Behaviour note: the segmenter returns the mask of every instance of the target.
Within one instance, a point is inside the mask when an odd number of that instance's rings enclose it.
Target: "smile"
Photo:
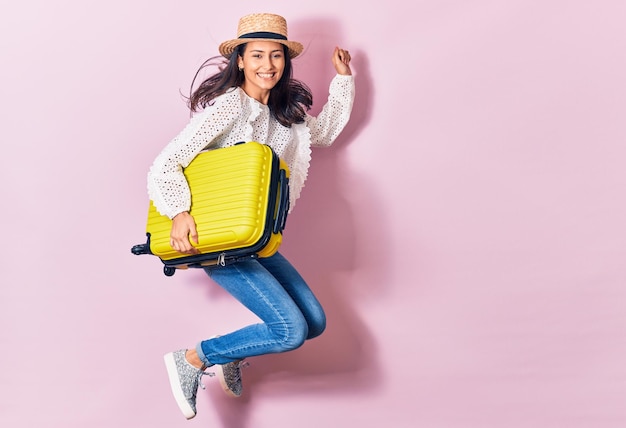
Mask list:
[[[258,76],[261,78],[266,79],[273,78],[275,75],[275,73],[257,73],[257,77]]]

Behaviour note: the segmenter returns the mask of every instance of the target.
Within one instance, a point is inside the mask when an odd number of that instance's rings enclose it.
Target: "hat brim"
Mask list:
[[[263,38],[252,38],[248,39],[235,39],[226,41],[220,44],[218,49],[221,55],[229,59],[237,46],[253,41],[262,41],[275,42],[280,43],[287,46],[290,58],[294,58],[300,54],[303,50],[303,45],[299,42],[275,39]]]

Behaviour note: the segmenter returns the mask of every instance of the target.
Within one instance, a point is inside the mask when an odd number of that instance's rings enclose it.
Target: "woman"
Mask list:
[[[197,113],[183,131],[168,144],[155,160],[148,174],[149,195],[158,211],[172,219],[171,246],[180,253],[191,254],[198,252],[192,244],[198,242],[195,220],[189,213],[190,199],[189,188],[182,171],[201,150],[230,146],[241,141],[256,141],[270,146],[288,164],[290,171],[290,211],[294,208],[307,175],[312,146],[330,146],[345,126],[351,113],[354,96],[354,83],[350,67],[350,53],[337,47],[332,54],[332,62],[337,73],[331,82],[328,101],[317,118],[307,113],[312,104],[312,96],[307,86],[292,78],[292,59],[302,52],[304,46],[287,38],[287,24],[283,17],[272,14],[252,14],[240,18],[237,38],[222,43],[218,50],[226,60],[220,71],[202,82],[189,98],[190,109]],[[209,276],[259,317],[262,322],[244,327],[236,331],[199,342],[195,347],[166,354],[164,358],[173,394],[180,409],[188,419],[196,415],[196,393],[202,374],[217,375],[226,392],[233,396],[241,395],[241,360],[252,356],[289,351],[300,347],[304,341],[320,335],[325,328],[326,320],[322,307],[306,283],[296,270],[279,252],[271,257],[247,260],[224,266],[205,268]]]

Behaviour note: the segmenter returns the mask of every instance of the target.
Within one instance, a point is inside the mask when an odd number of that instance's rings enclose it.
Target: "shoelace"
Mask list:
[[[202,383],[202,378],[205,374],[206,376],[213,377],[217,375],[213,372],[209,372],[205,371],[206,367],[201,368],[203,369],[199,369],[198,374],[198,383],[201,388],[201,389],[206,390],[206,386]],[[239,381],[241,380],[241,369],[248,367],[251,364],[248,362],[243,360],[237,363],[239,368],[236,380]]]
[[[207,372],[203,371],[208,367],[203,366],[200,370],[201,370],[201,373],[199,373],[198,378],[198,382],[200,386],[204,391],[207,388],[202,384],[201,380],[202,376],[207,375],[210,377],[214,377],[216,374],[213,372]],[[251,364],[243,359],[235,363],[238,365],[238,374],[236,380],[237,382],[242,380],[241,379],[241,369],[247,367]],[[217,335],[212,337],[211,338],[211,339],[220,337]]]
[[[241,372],[242,370],[250,365],[250,363],[244,360],[242,360],[235,364],[237,364],[238,369],[234,378],[235,382],[240,382],[241,380]]]
[[[206,375],[210,377],[214,377],[216,373],[212,372],[208,372],[204,371],[205,368],[198,370],[198,383],[201,388],[201,389],[205,390],[206,388],[204,384],[202,382],[202,378],[205,374]]]

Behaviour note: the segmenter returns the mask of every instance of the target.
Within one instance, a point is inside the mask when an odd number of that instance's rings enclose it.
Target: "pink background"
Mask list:
[[[0,294],[0,427],[163,427],[186,426],[249,428],[368,426],[444,428],[626,427],[626,200],[626,120],[626,3],[622,1],[522,0],[339,2],[260,2],[24,0],[0,5],[2,164],[2,284]],[[216,53],[217,43],[234,36],[238,16],[259,11],[278,12],[289,18],[291,38],[304,42],[307,51],[296,63],[296,74],[315,91],[315,114],[322,106],[333,71],[329,57],[336,43],[351,50],[358,91],[352,122],[333,148],[316,151],[306,189],[288,223],[283,251],[308,279],[328,312],[327,333],[293,353],[255,358],[246,372],[246,393],[239,401],[226,398],[212,379],[199,394],[197,419],[186,423],[171,397],[161,355],[255,320],[198,270],[164,277],[158,258],[131,255],[130,246],[143,242],[147,201],[144,176],[155,155],[185,124],[189,115],[181,98],[201,61]]]

